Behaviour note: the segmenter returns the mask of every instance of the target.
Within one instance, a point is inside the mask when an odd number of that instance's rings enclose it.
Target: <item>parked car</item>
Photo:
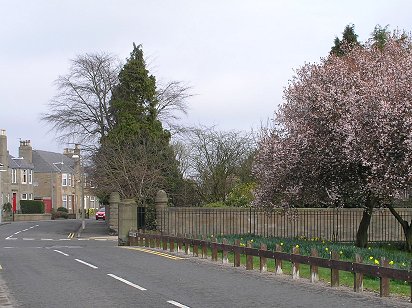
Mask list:
[[[96,220],[102,219],[105,220],[105,208],[100,208],[96,213],[95,218],[96,216]]]

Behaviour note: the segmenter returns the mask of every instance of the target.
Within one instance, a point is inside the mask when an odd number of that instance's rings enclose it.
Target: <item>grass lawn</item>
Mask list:
[[[224,236],[232,245],[235,239],[240,239],[242,247],[250,240],[255,248],[259,248],[261,243],[265,243],[269,249],[274,249],[276,244],[281,245],[284,252],[290,253],[293,247],[298,245],[302,255],[310,255],[311,248],[316,248],[321,258],[329,258],[331,251],[335,251],[339,252],[341,260],[350,261],[354,261],[356,253],[361,255],[365,263],[370,264],[377,264],[382,256],[389,260],[392,267],[406,270],[410,269],[412,258],[412,253],[401,251],[397,245],[385,244],[374,244],[365,249],[358,248],[351,244],[334,243],[324,241],[317,239],[309,239],[302,238],[294,239],[264,238],[248,234],[249,235],[238,235]],[[409,283],[404,281],[391,280],[390,285],[390,293],[409,297],[411,292],[411,287]],[[380,278],[365,276],[363,281],[365,290],[379,292],[380,286]],[[354,281],[354,274],[350,272],[340,271],[340,285],[349,287],[353,287]],[[326,268],[319,268],[319,280],[330,283],[331,270]],[[310,279],[310,269],[309,265],[300,264],[300,277]],[[292,273],[292,266],[290,262],[283,261],[283,273],[289,275]],[[274,271],[274,260],[268,258],[267,263],[268,271]],[[259,258],[254,256],[254,268],[259,270]],[[241,265],[246,265],[246,257],[242,254],[241,259]],[[234,256],[231,252],[229,255],[229,262],[233,263]],[[218,242],[221,242],[223,237],[216,235]]]

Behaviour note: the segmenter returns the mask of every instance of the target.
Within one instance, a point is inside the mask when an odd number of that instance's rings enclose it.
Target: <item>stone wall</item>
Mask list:
[[[38,221],[47,220],[51,220],[51,214],[14,214],[14,221]]]

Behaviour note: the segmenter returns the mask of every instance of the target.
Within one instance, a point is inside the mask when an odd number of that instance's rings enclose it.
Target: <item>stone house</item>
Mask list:
[[[0,130],[0,163],[7,172],[1,172],[0,179],[0,196],[1,204],[8,202],[12,203],[14,211],[20,211],[19,200],[42,200],[45,205],[45,211],[48,212],[59,207],[64,207],[68,209],[69,213],[79,214],[83,198],[84,202],[84,209],[99,208],[99,200],[91,193],[90,185],[80,161],[81,156],[80,148],[77,144],[74,149],[65,149],[63,153],[58,153],[47,151],[33,149],[29,140],[20,141],[19,152],[19,158],[12,157],[7,150],[7,139],[5,130]]]

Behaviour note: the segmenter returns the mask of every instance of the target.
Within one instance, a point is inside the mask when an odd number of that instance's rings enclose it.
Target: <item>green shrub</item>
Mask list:
[[[58,210],[60,209],[60,207],[57,211],[53,209],[52,208],[51,215],[52,215],[51,218],[52,220],[56,219],[61,218],[67,219],[68,217],[68,213],[66,211],[62,211]]]
[[[56,211],[68,213],[68,209],[64,207],[60,207],[56,209],[58,210]]]
[[[28,200],[21,200],[20,202],[20,206],[22,214],[43,214],[44,212],[44,204],[42,201]]]
[[[215,208],[226,207],[226,206],[223,202],[219,201],[217,202],[209,203],[204,205],[203,207],[211,208]]]
[[[6,212],[11,212],[12,208],[12,204],[9,202],[8,202],[4,204],[3,207],[3,211]]]
[[[225,204],[230,207],[246,207],[250,206],[251,202],[254,200],[253,191],[257,184],[253,183],[243,183],[235,186],[228,195]]]

